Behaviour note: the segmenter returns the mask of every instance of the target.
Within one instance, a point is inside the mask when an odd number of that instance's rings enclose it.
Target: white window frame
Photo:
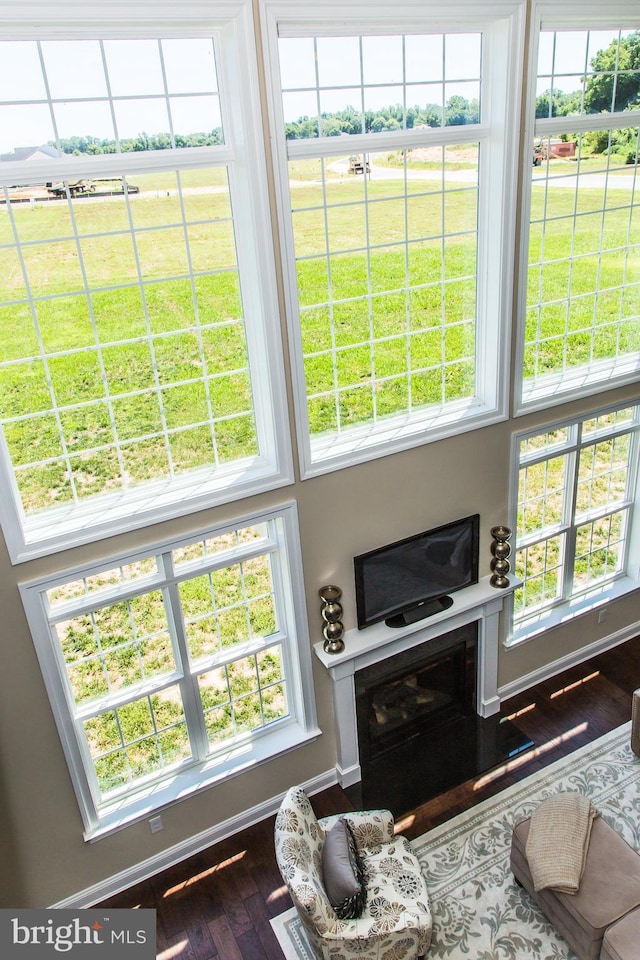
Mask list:
[[[628,478],[631,493],[624,503],[628,516],[621,570],[602,582],[573,591],[575,531],[585,521],[572,515],[577,477],[577,460],[582,449],[590,447],[595,441],[629,431],[629,424],[608,428],[583,439],[580,434],[582,423],[621,409],[634,408],[640,411],[640,398],[621,402],[575,417],[568,418],[516,433],[512,437],[511,454],[512,472],[511,476],[510,509],[511,528],[513,532],[512,566],[519,546],[517,536],[517,519],[520,467],[526,463],[550,460],[558,456],[568,456],[569,462],[568,491],[563,499],[563,515],[562,522],[521,541],[522,548],[530,542],[544,541],[549,536],[563,534],[568,548],[561,558],[560,596],[520,619],[520,624],[515,621],[513,598],[510,599],[509,610],[510,623],[505,641],[507,647],[531,640],[548,630],[640,588],[640,421],[637,413],[635,424],[631,429],[630,471]],[[533,453],[521,458],[521,443],[528,438],[566,428],[569,432],[568,440],[537,455]]]
[[[321,732],[317,727],[296,504],[287,503],[268,511],[234,519],[231,523],[202,529],[179,539],[163,540],[131,555],[113,555],[108,559],[21,583],[20,591],[83,821],[85,840],[96,840],[183,799],[315,739]],[[171,624],[182,620],[177,583],[221,563],[215,557],[207,563],[184,564],[178,571],[159,559],[163,553],[243,527],[269,522],[272,533],[268,543],[259,545],[261,554],[268,549],[272,568],[275,605],[278,613],[278,631],[274,638],[281,645],[287,691],[288,715],[256,731],[224,744],[203,760],[186,762],[118,792],[112,799],[100,800],[82,726],[83,708],[76,708],[54,623],[105,603],[106,598],[114,602],[150,591],[163,590]],[[60,585],[150,557],[158,557],[157,572],[130,584],[124,583],[94,591],[90,597],[67,601],[51,610],[46,592]],[[184,698],[198,671],[197,662],[192,669],[180,650],[174,625],[174,652],[176,659],[176,679],[182,683]],[[230,549],[221,556],[226,565],[251,554],[251,543]],[[184,708],[192,711],[192,728],[202,738],[197,728],[203,722],[201,713],[190,697]]]
[[[391,8],[384,0],[358,0],[348,6],[304,0],[260,0],[268,97],[276,171],[276,187],[285,275],[285,297],[293,380],[300,468],[304,479],[506,419],[508,412],[509,352],[515,236],[515,205],[517,174],[522,52],[524,32],[524,4],[516,0],[442,6],[434,0],[409,0]],[[452,410],[425,409],[424,415],[389,417],[387,422],[362,426],[316,438],[310,437],[298,304],[287,163],[289,158],[280,93],[277,42],[280,28],[289,36],[342,35],[436,32],[485,32],[483,63],[484,116],[478,125],[403,132],[404,147],[455,142],[471,138],[483,144],[480,172],[478,256],[478,330],[476,350],[477,397],[465,403],[451,404]],[[303,157],[344,154],[346,145],[335,142],[341,138],[318,138],[289,142],[292,154]],[[349,137],[347,150],[354,153],[398,148],[398,137],[383,132]]]
[[[261,124],[251,0],[226,0],[210,2],[190,0],[178,6],[169,0],[134,0],[130,3],[99,4],[70,4],[27,0],[23,3],[0,3],[0,34],[3,39],[50,39],[182,37],[215,37],[226,145],[159,151],[150,156],[143,153],[64,158],[27,163],[3,162],[0,166],[2,183],[56,181],[83,177],[98,178],[177,169],[192,169],[212,164],[229,166],[239,270],[244,308],[259,454],[253,458],[208,471],[195,471],[173,481],[159,480],[121,494],[103,495],[73,507],[43,513],[37,517],[25,517],[9,460],[8,448],[0,429],[0,520],[13,564],[125,531],[290,484],[294,478],[284,372],[263,137]]]
[[[640,29],[640,14],[635,0],[617,0],[604,4],[596,0],[534,0],[530,16],[527,91],[524,130],[523,188],[520,247],[520,273],[518,291],[516,354],[518,359],[515,370],[514,397],[514,412],[517,416],[599,393],[604,389],[637,382],[640,355],[603,360],[528,383],[524,380],[525,321],[527,296],[528,256],[532,185],[529,164],[535,136],[558,136],[564,132],[578,133],[591,130],[612,129],[640,124],[640,110],[601,114],[588,114],[566,118],[558,117],[535,120],[539,38],[541,30]]]

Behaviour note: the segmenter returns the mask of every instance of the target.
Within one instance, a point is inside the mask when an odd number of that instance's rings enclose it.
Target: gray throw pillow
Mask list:
[[[322,864],[324,884],[329,901],[340,919],[354,919],[360,916],[364,908],[366,899],[366,889],[364,879],[364,871],[351,828],[345,818],[340,818],[327,833],[322,850]]]

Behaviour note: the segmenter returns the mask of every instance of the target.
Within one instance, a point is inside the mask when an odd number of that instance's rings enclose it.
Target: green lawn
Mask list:
[[[65,202],[12,204],[11,214],[0,208],[0,413],[27,512],[158,477],[256,454],[257,443],[229,198],[222,170],[181,173],[183,207],[174,173],[132,176],[138,194],[75,201],[72,216]],[[340,175],[332,162],[323,187],[318,160],[291,163],[294,234],[311,429],[313,433],[474,394],[476,189],[474,183],[415,179],[407,180],[408,203],[403,180]],[[532,306],[527,319],[526,375],[563,369],[565,344],[572,364],[637,348],[640,337],[640,260],[626,255],[627,239],[640,244],[640,216],[630,222],[627,190],[582,190],[576,210],[574,190],[556,188],[548,194],[545,231],[535,223],[543,213],[541,190],[534,189],[528,297]],[[35,312],[25,302],[25,271]],[[21,258],[13,245],[14,229],[21,241]],[[199,275],[189,280],[189,266]]]

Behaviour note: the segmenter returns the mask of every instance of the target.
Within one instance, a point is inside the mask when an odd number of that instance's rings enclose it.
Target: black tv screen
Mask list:
[[[368,552],[354,558],[357,617],[358,628],[362,629],[383,619],[391,626],[401,626],[451,606],[450,594],[478,581],[478,559],[479,515],[476,514]]]

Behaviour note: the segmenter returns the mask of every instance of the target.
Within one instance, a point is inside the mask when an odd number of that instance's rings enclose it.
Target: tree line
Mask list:
[[[120,139],[120,152],[136,152],[165,149],[217,145],[223,143],[222,130],[218,128],[208,133],[174,134],[173,141],[169,133],[148,134],[143,131],[135,137]],[[60,139],[60,148],[64,154],[82,155],[116,154],[117,149],[116,141],[112,139],[103,139],[87,135],[85,136],[75,136]],[[50,140],[49,145],[56,146],[54,142]]]
[[[320,120],[321,136],[338,136],[344,134],[357,134],[408,129],[421,126],[439,127],[443,125],[460,125],[479,122],[479,103],[475,99],[470,101],[456,94],[448,100],[444,109],[438,104],[417,105],[407,108],[405,122],[405,111],[402,105],[396,104],[373,111],[361,112],[351,105],[338,112],[322,114]],[[317,117],[301,116],[297,120],[285,123],[285,134],[287,139],[301,139],[319,137],[319,122]]]

